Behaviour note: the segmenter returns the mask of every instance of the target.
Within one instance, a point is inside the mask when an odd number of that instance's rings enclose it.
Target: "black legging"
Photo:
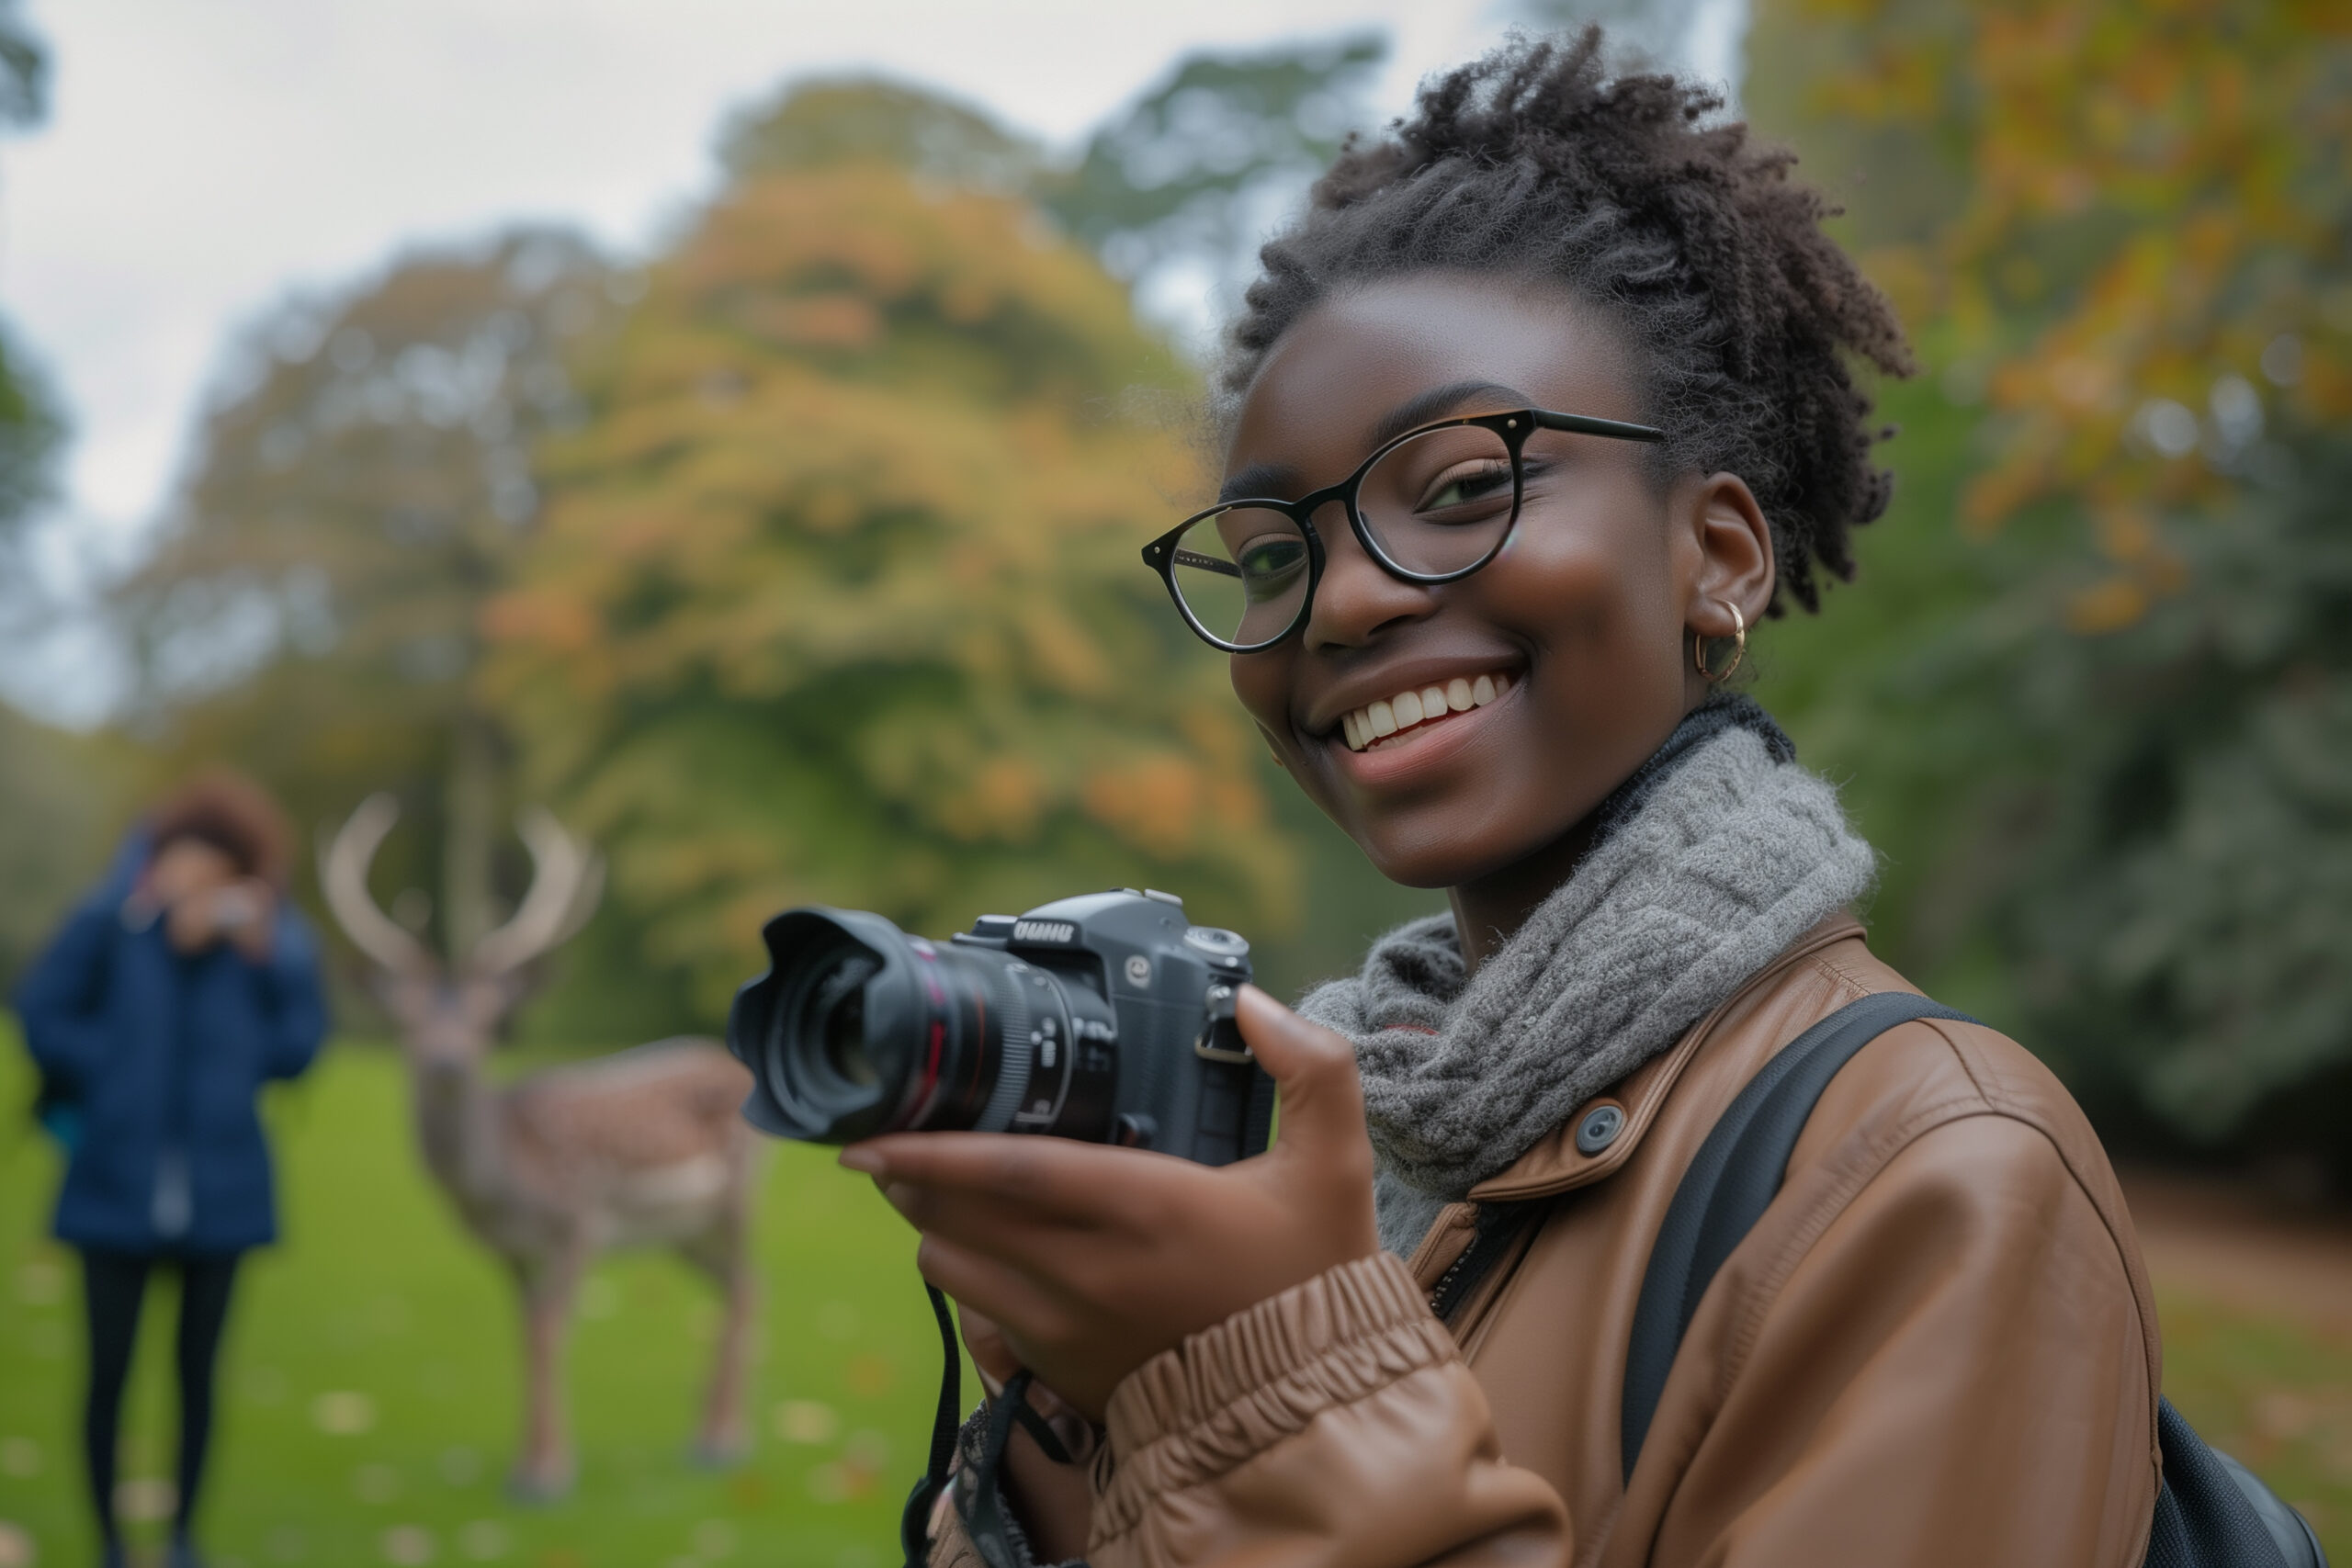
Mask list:
[[[186,1538],[197,1500],[211,1425],[214,1366],[238,1260],[238,1254],[179,1258],[86,1249],[83,1250],[90,1371],[84,1430],[86,1470],[104,1537],[109,1546],[119,1541],[114,1506],[119,1424],[143,1293],[151,1268],[159,1264],[178,1269],[182,1284],[176,1346],[181,1418],[175,1537]]]

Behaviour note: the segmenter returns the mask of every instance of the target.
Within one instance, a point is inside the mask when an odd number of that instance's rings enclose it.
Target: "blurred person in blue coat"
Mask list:
[[[181,1284],[176,1342],[181,1427],[171,1568],[199,1563],[189,1537],[210,1427],[214,1364],[240,1256],[277,1236],[271,1166],[255,1100],[266,1081],[295,1077],[311,1064],[327,1027],[313,935],[284,897],[289,835],[277,806],[255,786],[231,774],[198,777],[163,801],[126,842],[109,875],[76,910],[20,984],[15,999],[27,1043],[41,1074],[40,1117],[69,1156],[51,1229],[83,1257],[90,1364],[85,1422],[85,1461],[109,1568],[124,1561],[113,1501],[119,1410],[147,1278],[159,1266],[175,1270]]]

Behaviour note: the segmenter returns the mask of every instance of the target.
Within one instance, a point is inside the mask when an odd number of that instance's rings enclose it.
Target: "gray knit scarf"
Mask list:
[[[1378,1167],[1378,1213],[1384,1247],[1408,1255],[1442,1205],[1509,1166],[1588,1100],[1663,1050],[1816,922],[1867,893],[1874,879],[1874,852],[1848,828],[1832,785],[1795,764],[1792,743],[1751,699],[1721,695],[1689,716],[1662,749],[1602,806],[1595,843],[1571,875],[1472,977],[1467,976],[1451,915],[1417,919],[1377,940],[1357,977],[1327,983],[1303,999],[1299,1010],[1348,1036],[1356,1045]]]

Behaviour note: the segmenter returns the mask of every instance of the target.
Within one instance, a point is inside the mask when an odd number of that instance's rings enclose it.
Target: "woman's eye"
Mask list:
[[[1261,602],[1280,597],[1306,565],[1307,553],[1303,540],[1276,536],[1246,542],[1236,554],[1246,592],[1252,601]]]
[[[1468,507],[1491,508],[1498,501],[1507,504],[1512,489],[1511,470],[1507,463],[1487,462],[1451,470],[1435,480],[1415,510],[1422,514]]]

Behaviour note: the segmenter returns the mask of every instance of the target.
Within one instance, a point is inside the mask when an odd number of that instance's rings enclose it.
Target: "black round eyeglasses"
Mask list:
[[[1413,429],[1380,445],[1346,480],[1292,501],[1266,498],[1232,499],[1198,513],[1143,547],[1142,560],[1161,577],[1185,622],[1203,640],[1227,652],[1255,652],[1275,646],[1306,622],[1327,556],[1311,515],[1335,501],[1342,504],[1354,536],[1372,559],[1398,581],[1436,585],[1467,577],[1490,562],[1509,540],[1523,507],[1527,440],[1537,429],[1650,443],[1667,438],[1656,427],[1533,408],[1444,420]]]

